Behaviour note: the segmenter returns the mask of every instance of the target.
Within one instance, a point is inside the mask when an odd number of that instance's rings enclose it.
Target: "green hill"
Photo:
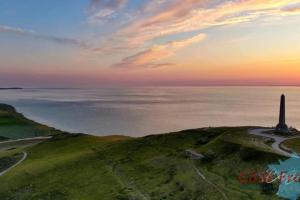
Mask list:
[[[59,133],[59,131],[41,124],[35,122],[26,118],[21,114],[16,112],[16,110],[11,106],[4,104],[0,104],[0,140],[6,138],[16,139],[17,138],[24,138],[40,136],[44,136],[51,135]]]
[[[5,137],[0,136],[0,141],[4,141],[10,139]]]
[[[123,200],[148,199],[155,200],[165,199],[169,200],[202,199],[278,199],[275,194],[276,185],[271,185],[275,190],[266,190],[265,185],[258,184],[244,185],[238,181],[240,172],[248,172],[263,171],[268,164],[276,162],[280,157],[271,151],[268,144],[258,137],[247,135],[248,127],[221,127],[219,128],[208,128],[189,130],[173,133],[157,135],[152,135],[140,138],[133,138],[122,136],[115,136],[99,137],[81,134],[77,135],[67,134],[60,134],[45,142],[15,150],[0,150],[0,163],[1,156],[10,161],[19,156],[18,152],[25,151],[29,154],[27,159],[5,175],[0,177],[0,200],[7,200],[14,199],[21,200],[100,200]],[[192,159],[186,150],[194,151],[205,156],[204,159],[196,160]]]
[[[290,149],[291,150],[296,152],[300,152],[300,138],[293,138],[295,139],[291,139],[284,142],[283,145]]]

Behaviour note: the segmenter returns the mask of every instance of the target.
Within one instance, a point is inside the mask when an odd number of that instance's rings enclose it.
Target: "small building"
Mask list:
[[[186,157],[187,156],[194,160],[200,160],[204,158],[205,158],[205,156],[190,149],[189,149],[185,150]]]

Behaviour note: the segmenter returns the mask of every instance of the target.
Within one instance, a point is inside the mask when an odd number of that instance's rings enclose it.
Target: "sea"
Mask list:
[[[227,87],[128,87],[87,89],[69,88],[43,88],[15,90],[0,90],[0,103],[4,103],[12,105],[16,108],[18,112],[23,113],[26,117],[36,121],[58,129],[75,133],[86,133],[100,136],[109,135],[125,135],[137,137],[153,134],[166,133],[170,132],[203,127],[234,126],[275,126],[278,122],[279,103],[281,94],[286,94],[286,116],[287,124],[292,127],[300,128],[300,87]]]

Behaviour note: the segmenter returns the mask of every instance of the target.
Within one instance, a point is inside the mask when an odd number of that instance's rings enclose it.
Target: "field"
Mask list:
[[[291,149],[296,152],[300,152],[300,138],[295,138],[297,139],[291,139],[284,142],[284,145],[290,149]]]
[[[69,200],[104,200],[149,199],[153,200],[166,199],[170,200],[205,199],[276,199],[276,184],[270,185],[267,190],[264,184],[241,184],[238,179],[241,172],[251,173],[264,171],[268,164],[277,162],[280,156],[274,154],[264,139],[246,134],[249,127],[222,127],[218,128],[205,128],[158,135],[152,135],[140,138],[133,138],[122,136],[99,137],[81,134],[76,135],[60,133],[48,141],[33,145],[24,146],[11,150],[4,149],[0,150],[0,163],[5,159],[8,166],[21,152],[28,152],[28,158],[15,168],[0,178],[0,200],[16,199],[25,200]],[[205,159],[197,160],[192,159],[185,153],[188,149],[205,155]]]

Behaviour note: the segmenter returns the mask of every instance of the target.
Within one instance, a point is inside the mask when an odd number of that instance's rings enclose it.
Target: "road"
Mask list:
[[[249,128],[248,133],[254,135],[268,138],[272,138],[274,141],[273,145],[272,143],[272,148],[279,154],[289,157],[292,157],[292,153],[291,153],[280,148],[280,144],[285,141],[291,139],[300,138],[300,136],[285,137],[281,136],[264,133],[265,131],[269,131],[273,129],[262,128],[258,128],[256,129],[250,129]],[[223,197],[223,199],[228,200],[228,198],[224,192],[217,186],[208,180],[200,171],[200,170],[195,167],[194,167],[198,176],[199,176],[206,182],[216,189]]]
[[[272,145],[272,148],[277,152],[282,155],[289,157],[292,157],[293,154],[280,148],[280,144],[285,141],[291,139],[300,138],[300,136],[296,136],[288,137],[280,136],[267,133],[263,133],[266,131],[269,131],[274,129],[266,128],[259,128],[257,129],[252,129],[248,130],[248,133],[253,135],[260,136],[264,137],[271,138],[275,141]]]
[[[53,138],[51,137],[53,136],[46,136],[44,137],[38,137],[28,138],[12,140],[8,140],[0,142],[0,146],[2,144],[8,145],[6,144],[14,144],[20,142],[24,142],[24,141],[28,142],[35,141],[43,141],[49,139]],[[28,154],[26,152],[22,152],[23,154],[22,158],[16,163],[10,167],[5,170],[1,172],[0,173],[0,177],[2,176],[15,167],[20,164],[26,159]]]
[[[0,142],[0,144],[6,144],[25,141],[29,141],[44,140],[50,139],[53,137],[51,136],[42,136],[40,137],[27,138],[21,139],[11,140],[7,140]]]
[[[27,157],[27,153],[25,152],[21,152],[23,153],[23,157],[16,163],[10,167],[5,170],[1,172],[0,173],[0,177],[7,173],[8,172],[13,168],[15,167],[24,161]]]

